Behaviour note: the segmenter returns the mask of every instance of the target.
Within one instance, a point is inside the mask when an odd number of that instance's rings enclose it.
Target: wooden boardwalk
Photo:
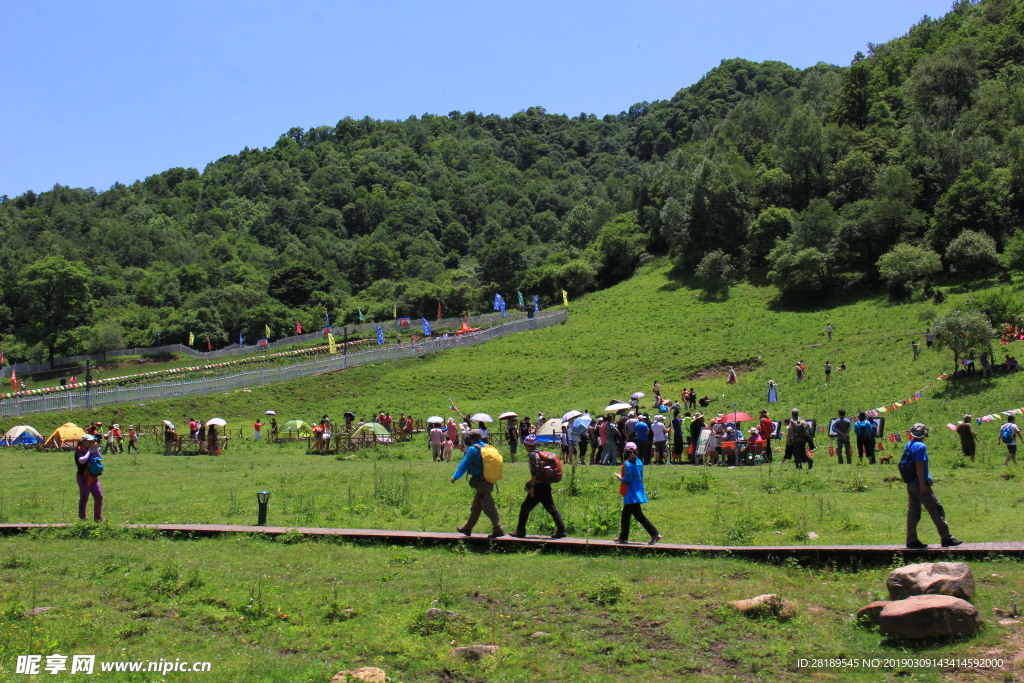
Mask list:
[[[522,539],[506,536],[491,540],[483,532],[467,537],[459,533],[390,530],[203,524],[121,524],[122,529],[154,529],[163,533],[208,536],[236,533],[277,536],[292,533],[316,537],[329,537],[361,542],[372,541],[389,544],[451,545],[465,543],[482,546],[493,545],[508,549],[540,547],[564,551],[614,552],[624,550],[680,555],[694,554],[709,555],[726,555],[761,560],[772,560],[792,557],[803,561],[846,561],[855,560],[888,561],[894,556],[967,559],[993,555],[1024,557],[1024,542],[965,543],[955,548],[943,548],[936,543],[924,550],[910,550],[900,545],[856,546],[852,545],[730,546],[679,544],[663,542],[651,547],[641,540],[624,545],[606,539],[564,538],[556,540],[541,536],[532,536]],[[46,528],[67,528],[71,524],[0,524],[0,535]]]

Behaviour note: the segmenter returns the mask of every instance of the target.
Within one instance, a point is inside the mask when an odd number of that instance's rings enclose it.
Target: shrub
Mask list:
[[[900,243],[879,258],[876,264],[881,278],[886,282],[891,294],[895,296],[902,296],[915,284],[925,282],[941,270],[941,261],[939,255],[930,249],[906,243]]]
[[[714,250],[703,257],[695,271],[695,275],[704,291],[706,298],[726,298],[730,287],[736,277],[736,269],[732,261],[732,257],[721,250]]]
[[[985,233],[969,230],[963,230],[949,245],[945,255],[946,261],[950,268],[951,272],[976,272],[980,274],[986,274],[995,269],[998,264],[998,259],[995,240]]]

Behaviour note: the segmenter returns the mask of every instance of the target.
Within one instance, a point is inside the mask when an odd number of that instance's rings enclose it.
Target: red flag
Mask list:
[[[300,335],[303,333],[300,321],[296,318],[296,324],[295,326],[296,334]]]
[[[16,369],[12,368],[11,376],[10,377],[13,390],[16,392],[18,391],[18,383],[16,377]]]
[[[208,352],[212,350],[210,338],[207,335],[206,342]]]
[[[0,350],[0,366],[1,368],[4,364],[4,351]]]
[[[442,307],[441,302],[438,302],[437,315],[437,320],[441,320],[442,316]]]

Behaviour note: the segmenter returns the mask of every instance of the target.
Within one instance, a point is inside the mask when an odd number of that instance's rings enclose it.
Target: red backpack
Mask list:
[[[540,480],[549,483],[556,483],[561,481],[563,476],[562,462],[556,454],[543,451],[537,451],[540,466],[540,470],[538,476]]]

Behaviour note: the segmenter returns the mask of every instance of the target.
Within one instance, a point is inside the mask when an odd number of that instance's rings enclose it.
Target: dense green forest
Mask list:
[[[291,332],[296,319],[315,330],[329,313],[334,324],[398,316],[433,316],[440,302],[447,316],[487,309],[498,291],[514,302],[517,289],[551,303],[562,288],[575,295],[622,281],[649,258],[671,257],[681,278],[698,278],[712,294],[740,276],[775,284],[782,304],[823,299],[838,290],[887,283],[894,296],[927,296],[938,278],[1024,269],[1024,0],[959,1],[943,19],[924,18],[903,37],[856,54],[846,68],[820,63],[802,71],[780,63],[727,59],[697,82],[664,101],[637,103],[617,115],[559,115],[532,106],[510,117],[456,111],[395,121],[341,119],[335,126],[289,130],[271,148],[244,150],[198,169],[175,168],[103,191],[65,187],[0,199],[0,346],[11,360],[124,347],[185,340],[190,332],[219,346],[260,337],[266,323],[276,337]]]

